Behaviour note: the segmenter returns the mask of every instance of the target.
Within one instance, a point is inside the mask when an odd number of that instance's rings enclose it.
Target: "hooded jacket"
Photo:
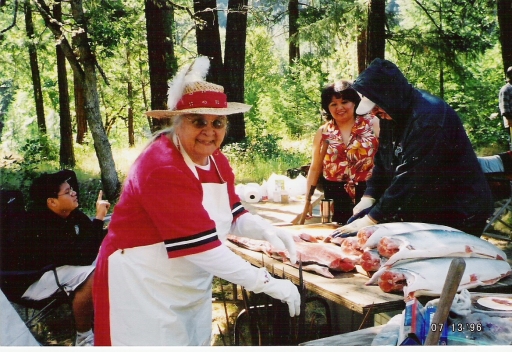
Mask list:
[[[479,236],[487,218],[493,213],[493,204],[490,189],[461,121],[457,114],[446,102],[428,93],[415,88],[410,84],[396,65],[386,60],[377,59],[354,81],[353,88],[383,109],[393,120],[380,120],[380,146],[375,158],[375,165],[372,177],[368,180],[365,195],[375,198],[377,202],[368,215],[378,222],[412,221],[441,224],[457,228]]]

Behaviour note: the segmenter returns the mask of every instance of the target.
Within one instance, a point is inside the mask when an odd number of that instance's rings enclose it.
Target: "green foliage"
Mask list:
[[[79,180],[79,205],[81,210],[89,216],[95,216],[96,212],[96,203],[98,196],[99,191],[102,189],[102,184],[100,178],[83,178],[87,175],[81,175],[77,171],[77,177]]]
[[[251,2],[249,13],[246,50],[245,101],[254,107],[245,116],[247,141],[225,148],[236,169],[248,177],[264,179],[272,172],[279,172],[308,162],[312,135],[323,122],[320,116],[320,92],[323,85],[342,78],[353,79],[357,76],[357,40],[365,24],[368,2],[361,0],[316,0],[300,4],[299,33],[300,59],[291,66],[288,61],[287,24],[287,0],[259,0]],[[488,0],[454,1],[429,0],[387,1],[386,58],[397,63],[414,85],[443,97],[458,113],[476,150],[507,150],[509,136],[503,131],[501,118],[490,119],[497,111],[497,97],[503,78],[494,2]],[[129,168],[119,165],[120,154],[138,152],[127,149],[127,112],[130,102],[134,110],[136,145],[144,145],[150,133],[145,111],[150,108],[149,77],[144,10],[144,2],[139,0],[93,0],[84,3],[90,41],[105,79],[97,73],[102,117],[109,132],[109,141],[117,151],[114,155],[120,174]],[[35,10],[34,21],[37,36],[31,40],[36,44],[41,72],[47,129],[47,145],[41,142],[37,128],[26,36],[22,16],[18,12],[18,23],[1,37],[0,74],[4,83],[0,86],[1,149],[7,163],[16,170],[15,176],[22,175],[21,168],[38,172],[56,167],[59,137],[59,112],[54,39]],[[181,64],[196,56],[194,23],[186,9],[174,7],[174,42],[177,61]],[[84,145],[74,145],[81,180],[92,183],[83,187],[93,194],[99,190],[99,171],[89,132]],[[7,2],[0,10],[0,28],[7,28],[12,22],[13,2]],[[64,16],[65,32],[69,40],[78,26],[69,16]],[[68,68],[71,113],[74,117],[73,74]],[[175,0],[176,5],[193,7],[189,0]],[[128,82],[133,86],[133,99],[128,98]],[[299,147],[288,148],[290,141],[299,142]],[[69,3],[62,3],[65,14],[69,12]]]
[[[267,31],[261,27],[249,34],[247,46],[246,77],[246,102],[254,107],[246,115],[247,135],[252,136],[258,136],[262,133],[274,134],[299,138],[317,128],[320,122],[319,104],[321,87],[325,84],[327,78],[324,72],[322,60],[311,54],[306,54],[294,65],[286,69],[285,58],[272,56],[273,43]]]
[[[138,12],[141,4],[139,2],[131,1],[132,2],[113,0],[96,0],[84,2],[84,6],[87,6],[86,18],[87,22],[87,27],[93,48],[95,50],[106,57],[113,57],[116,53],[117,46],[121,43],[133,39],[137,30],[136,26],[143,16]]]
[[[252,160],[257,157],[268,158],[270,159],[278,157],[280,153],[278,142],[281,138],[273,135],[264,135],[257,138],[246,137],[244,141],[230,144],[223,147],[223,152],[227,155],[236,160]]]
[[[228,158],[234,170],[238,183],[244,183],[255,182],[260,183],[268,178],[272,173],[281,174],[285,174],[286,170],[290,168],[295,168],[308,162],[309,150],[305,152],[296,148],[285,148],[285,142],[279,137],[269,134],[252,138],[248,136],[243,142],[229,144],[223,147],[223,152]]]
[[[42,137],[29,139],[19,150],[21,154],[19,158],[12,155],[4,156],[1,162],[1,172],[0,179],[2,179],[1,187],[4,189],[17,189],[22,191],[26,200],[29,200],[29,189],[33,179],[41,173],[41,168],[48,165],[54,165],[58,164],[58,150],[55,145],[55,141],[50,140],[45,136]]]

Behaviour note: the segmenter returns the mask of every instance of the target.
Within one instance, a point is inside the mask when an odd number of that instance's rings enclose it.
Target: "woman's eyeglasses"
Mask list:
[[[204,118],[199,117],[195,118],[190,117],[186,117],[192,124],[195,128],[200,129],[207,127],[210,122]],[[211,120],[211,124],[214,129],[221,129],[227,126],[227,118],[223,117],[224,118],[218,118],[212,121]]]

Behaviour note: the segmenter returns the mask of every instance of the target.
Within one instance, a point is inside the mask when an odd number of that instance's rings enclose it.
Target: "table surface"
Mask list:
[[[362,269],[357,272],[339,273],[334,274],[335,278],[327,278],[316,274],[303,271],[303,278],[306,289],[317,294],[322,297],[358,313],[365,314],[370,310],[373,314],[403,309],[405,305],[402,293],[385,293],[377,286],[365,286],[369,278]],[[236,253],[253,265],[260,267],[265,266],[269,272],[273,273],[277,276],[286,278],[299,285],[299,270],[278,260],[273,259],[262,253],[239,247],[227,240],[227,245]],[[285,228],[297,233],[304,232],[314,235],[327,235],[339,226],[328,224],[307,224],[303,225],[286,226]],[[493,285],[474,288],[470,291],[502,293],[512,293],[512,275]]]

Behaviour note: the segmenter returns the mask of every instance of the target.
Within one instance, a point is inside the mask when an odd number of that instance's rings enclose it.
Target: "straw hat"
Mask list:
[[[198,114],[227,115],[247,112],[252,106],[236,102],[227,102],[227,97],[222,86],[208,82],[204,80],[209,68],[209,59],[206,57],[198,57],[193,63],[183,68],[178,73],[169,85],[168,95],[167,110],[155,110],[147,111],[146,115],[156,118],[169,118],[173,116],[185,114]]]

